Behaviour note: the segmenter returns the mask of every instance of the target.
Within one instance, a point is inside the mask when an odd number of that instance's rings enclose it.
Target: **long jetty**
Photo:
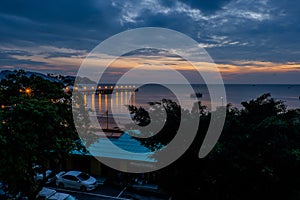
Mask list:
[[[134,92],[138,91],[137,86],[135,85],[130,84],[126,85],[122,85],[106,84],[90,85],[84,84],[86,85],[81,84],[83,85],[78,85],[73,88],[73,90],[86,93],[105,94],[112,94],[114,90],[115,91],[134,91]],[[70,89],[71,88],[66,88],[66,90]]]

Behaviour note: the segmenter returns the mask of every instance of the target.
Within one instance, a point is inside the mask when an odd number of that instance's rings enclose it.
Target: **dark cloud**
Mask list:
[[[91,21],[92,23],[93,18],[104,17],[110,12],[102,12],[98,8],[105,7],[113,13],[114,12],[112,7],[109,7],[109,1],[103,1],[87,0],[83,1],[79,0],[64,0],[60,1],[46,0],[41,1],[39,0],[31,0],[27,1],[21,0],[2,0],[1,3],[0,12],[12,15],[18,15],[36,21],[50,23],[67,23],[72,24],[79,25],[83,26],[82,22],[86,22]]]
[[[231,1],[232,0],[194,0],[188,1],[180,0],[180,1],[189,5],[193,8],[195,8],[199,9],[206,14],[210,14],[214,13],[219,10],[225,5]]]
[[[183,0],[179,0],[179,2],[189,5],[192,8],[198,9],[202,11],[203,13],[208,14],[212,14],[217,11],[219,10],[225,5],[231,1],[232,0],[193,0],[187,1]],[[173,0],[159,0],[159,3],[164,6],[168,7],[172,7],[173,6],[175,1]]]
[[[135,57],[142,56],[155,56],[168,57],[181,58],[181,57],[175,54],[169,52],[169,51],[161,49],[147,48],[141,48],[127,53],[122,56],[131,56]]]
[[[250,0],[246,1],[232,0],[191,0],[187,1],[179,0],[134,0],[130,1],[120,0],[103,1],[97,0],[62,0],[58,1],[48,0],[0,0],[0,66],[17,65],[24,63],[35,66],[41,65],[51,67],[49,64],[25,60],[18,60],[12,56],[21,55],[39,54],[38,50],[32,53],[32,47],[39,49],[40,46],[50,46],[69,49],[72,53],[64,52],[39,52],[45,54],[45,58],[82,56],[82,52],[71,51],[72,50],[80,50],[88,52],[102,41],[111,36],[127,29],[149,26],[169,28],[184,33],[202,44],[217,63],[229,63],[236,60],[251,60],[277,62],[283,63],[288,62],[300,62],[300,2],[285,0]],[[2,47],[11,47],[6,49]]]
[[[122,28],[119,24],[118,17],[119,9],[112,6],[110,1],[106,1],[88,0],[84,1],[76,0],[68,0],[58,1],[46,0],[42,1],[36,0],[31,0],[27,1],[21,0],[4,0],[0,2],[0,35],[1,33],[0,42],[13,43],[20,40],[29,41],[37,44],[53,44],[61,47],[84,48],[92,49],[96,44],[110,36],[119,32]]]

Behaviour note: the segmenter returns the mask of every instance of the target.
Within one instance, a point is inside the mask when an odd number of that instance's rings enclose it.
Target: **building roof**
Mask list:
[[[87,149],[90,152],[86,153],[76,150],[72,152],[72,154],[79,155],[84,155],[98,157],[118,159],[127,160],[137,161],[150,162],[156,162],[156,159],[149,157],[154,154],[151,151],[151,150],[140,144],[140,142],[135,139],[127,133],[125,132],[121,137],[117,138],[101,138],[97,139],[94,143],[90,145]]]

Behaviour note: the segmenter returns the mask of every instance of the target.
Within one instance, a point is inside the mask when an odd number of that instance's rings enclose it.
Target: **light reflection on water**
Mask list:
[[[94,109],[100,121],[106,116],[106,112],[107,110],[110,118],[113,109],[114,113],[114,120],[119,122],[119,124],[124,124],[128,122],[129,116],[127,105],[136,105],[137,107],[141,106],[147,109],[149,108],[149,102],[157,102],[163,99],[169,99],[178,103],[176,96],[171,91],[164,87],[156,85],[147,85],[149,86],[139,88],[139,92],[134,92],[134,90],[124,91],[116,91],[112,94],[100,94],[96,95],[92,94],[84,94],[84,103],[89,108]],[[300,94],[300,85],[229,85],[225,85],[227,97],[227,102],[241,109],[241,101],[249,101],[265,93],[271,93],[272,97],[278,100],[286,101],[285,102],[289,109],[300,107],[300,102],[299,98]],[[200,101],[210,109],[211,105],[209,93],[205,85],[193,85],[195,92],[201,92],[204,96],[198,100]],[[186,91],[184,86],[179,85],[180,89],[180,98],[183,99],[181,107],[185,108],[189,105],[193,105],[195,101],[190,96]],[[114,121],[111,119],[112,125]]]

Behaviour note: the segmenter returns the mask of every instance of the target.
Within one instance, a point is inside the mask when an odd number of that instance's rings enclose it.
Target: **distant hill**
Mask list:
[[[41,77],[46,80],[48,80],[52,82],[61,82],[57,79],[53,78],[41,73],[28,71],[24,71],[26,72],[26,76],[29,77],[32,75],[35,75]],[[7,75],[13,74],[17,73],[14,71],[8,70],[4,70],[0,72],[0,80],[4,79]]]
[[[38,76],[46,80],[53,82],[61,82],[65,85],[73,85],[76,78],[75,76],[66,76],[54,74],[47,74],[47,75],[37,72],[25,71],[27,77],[29,77],[32,75]],[[5,79],[6,76],[12,74],[16,73],[15,71],[7,70],[3,70],[1,71],[0,72],[0,80]],[[77,81],[79,82],[77,83],[92,84],[96,84],[96,82],[92,81],[89,79],[85,77],[81,78],[82,77],[78,77]]]

